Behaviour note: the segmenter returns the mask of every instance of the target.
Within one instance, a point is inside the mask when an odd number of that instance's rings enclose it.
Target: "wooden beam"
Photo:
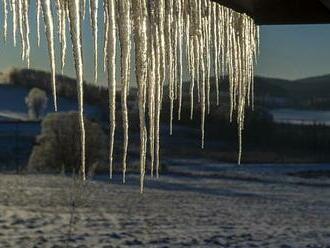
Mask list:
[[[239,12],[246,13],[254,18],[257,24],[264,25],[298,24],[321,24],[330,23],[330,10],[326,7],[330,5],[330,0],[258,0],[212,0],[225,6],[233,9]]]

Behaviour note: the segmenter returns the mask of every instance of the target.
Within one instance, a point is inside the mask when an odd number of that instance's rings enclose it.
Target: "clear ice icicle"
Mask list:
[[[52,84],[53,98],[55,111],[57,111],[57,102],[56,81],[56,70],[55,55],[54,34],[54,28],[53,19],[50,0],[43,0],[42,2],[42,6],[46,31],[47,40],[48,46],[48,51],[51,68],[51,80]]]

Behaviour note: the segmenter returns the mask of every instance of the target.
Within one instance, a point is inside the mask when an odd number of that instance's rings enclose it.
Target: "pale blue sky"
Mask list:
[[[290,79],[294,79],[330,73],[330,25],[302,25],[298,26],[289,25],[285,26],[261,26],[261,52],[258,63],[257,70],[258,75]],[[49,70],[47,47],[44,35],[42,35],[42,45],[38,49],[36,45],[36,36],[34,12],[32,7],[31,16],[31,68]],[[13,66],[18,67],[26,67],[26,64],[20,60],[20,42],[17,47],[13,47],[12,35],[10,35],[6,45],[2,40],[0,43],[0,70],[4,70],[9,67]],[[93,77],[92,40],[90,32],[89,23],[86,21],[84,25],[84,35],[85,77],[87,81],[91,82]],[[67,64],[65,70],[65,75],[74,76],[74,70],[72,58],[72,50],[68,49]],[[106,83],[106,77],[102,70],[103,64],[101,55],[99,62],[100,84]],[[60,72],[59,67],[60,55],[57,51],[58,72]],[[100,30],[100,38],[103,38],[103,30]],[[72,46],[68,35],[68,47]],[[103,39],[100,39],[100,46],[102,46]],[[11,25],[8,26],[10,32],[12,30]],[[0,28],[2,24],[0,21]]]
[[[265,26],[261,27],[261,53],[259,59],[257,70],[257,74],[262,75],[290,79],[294,79],[330,73],[330,25],[284,25],[280,26]]]

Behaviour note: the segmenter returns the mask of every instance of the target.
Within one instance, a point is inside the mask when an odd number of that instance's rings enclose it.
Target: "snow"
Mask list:
[[[95,181],[86,182],[84,186],[74,186],[70,177],[38,175],[29,175],[21,176],[0,174],[0,209],[1,247],[42,247],[65,246],[68,239],[69,222],[72,203],[70,199],[74,199],[76,207],[72,235],[68,242],[70,246],[102,247],[111,246],[126,247],[130,246],[141,247],[180,247],[185,246],[204,247],[326,247],[330,242],[329,218],[330,202],[330,179],[302,179],[285,176],[286,168],[293,172],[303,168],[310,170],[314,165],[295,166],[273,165],[255,165],[239,167],[239,171],[248,168],[244,173],[237,173],[235,165],[217,165],[204,161],[200,161],[194,164],[190,161],[180,161],[181,165],[190,165],[199,168],[207,167],[207,174],[186,176],[176,175],[164,175],[158,181],[146,178],[144,195],[137,194],[138,176],[128,175],[127,185],[122,185],[120,177],[111,184],[108,183],[108,175],[97,177]],[[209,167],[219,167],[226,171],[226,175],[215,177],[208,176],[214,172]],[[329,165],[315,165],[318,168],[329,169]]]

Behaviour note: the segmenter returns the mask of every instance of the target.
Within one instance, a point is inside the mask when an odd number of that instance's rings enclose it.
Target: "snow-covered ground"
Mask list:
[[[0,247],[63,247],[67,244],[73,247],[181,247],[185,246],[200,247],[330,247],[330,178],[304,179],[287,176],[286,173],[304,170],[330,170],[330,165],[255,165],[239,166],[216,164],[203,161],[177,161],[168,161],[171,174],[164,175],[158,180],[148,178],[144,195],[139,194],[137,175],[129,175],[127,185],[121,185],[119,174],[112,184],[107,183],[106,176],[100,176],[84,185],[74,185],[72,179],[68,177],[44,175],[0,175]],[[69,224],[72,211],[72,196],[75,204],[70,240]]]

